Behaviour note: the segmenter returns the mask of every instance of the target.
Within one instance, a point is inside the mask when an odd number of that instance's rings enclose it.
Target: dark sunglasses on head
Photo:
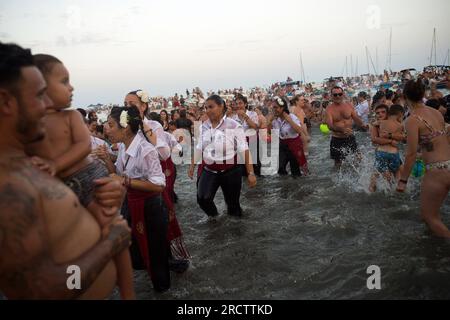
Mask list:
[[[334,93],[333,96],[335,97],[339,97],[343,96],[343,93]]]

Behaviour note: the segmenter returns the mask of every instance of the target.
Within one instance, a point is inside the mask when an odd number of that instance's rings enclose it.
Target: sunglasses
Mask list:
[[[339,97],[343,96],[343,93],[334,93],[333,96],[335,97]]]

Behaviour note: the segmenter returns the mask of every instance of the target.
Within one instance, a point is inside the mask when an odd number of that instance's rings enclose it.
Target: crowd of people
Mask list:
[[[264,88],[221,90],[205,94],[198,88],[170,98],[152,97],[142,89],[125,92],[123,106],[110,108],[105,122],[100,122],[97,112],[70,109],[73,92],[69,72],[60,59],[47,54],[34,54],[16,45],[0,43],[0,208],[0,291],[8,298],[67,298],[106,299],[117,285],[122,299],[134,299],[133,270],[147,270],[155,292],[165,292],[171,288],[171,272],[183,273],[189,268],[191,257],[176,215],[177,195],[175,191],[177,168],[174,159],[183,156],[190,148],[188,176],[193,180],[196,174],[197,204],[211,220],[219,214],[214,200],[218,189],[222,189],[228,215],[238,218],[244,214],[241,205],[242,179],[246,179],[250,188],[262,183],[261,145],[275,143],[279,144],[277,173],[298,178],[311,174],[308,161],[312,127],[320,125],[330,131],[330,156],[337,171],[348,159],[358,159],[360,152],[355,134],[356,129],[371,137],[375,150],[374,168],[369,190],[376,193],[378,179],[383,178],[400,192],[404,192],[417,158],[422,159],[426,166],[421,189],[421,216],[436,236],[450,238],[450,231],[441,220],[440,209],[450,190],[450,95],[443,97],[436,84],[444,82],[450,90],[450,70],[427,70],[414,79],[408,72],[397,74],[387,72],[379,77],[333,78],[319,86],[288,81]],[[79,265],[82,271],[81,289],[74,291],[66,287],[66,270],[69,265]],[[400,155],[399,146],[406,143],[405,156]]]

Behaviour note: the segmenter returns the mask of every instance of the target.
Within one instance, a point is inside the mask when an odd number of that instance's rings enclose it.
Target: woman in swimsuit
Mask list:
[[[404,192],[409,177],[416,158],[418,144],[421,147],[427,171],[422,181],[421,192],[421,215],[434,234],[440,237],[450,238],[450,230],[442,223],[440,215],[440,208],[447,196],[450,189],[450,144],[447,135],[444,119],[440,112],[424,105],[423,100],[425,93],[425,89],[420,80],[418,81],[410,81],[405,85],[404,92],[411,115],[406,121],[407,141],[407,148],[404,168],[397,186],[397,191]]]

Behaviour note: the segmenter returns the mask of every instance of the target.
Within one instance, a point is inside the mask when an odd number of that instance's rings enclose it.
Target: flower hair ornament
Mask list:
[[[141,102],[145,103],[149,103],[150,101],[150,99],[148,93],[142,90],[140,90],[136,92],[136,95],[140,98]]]
[[[275,98],[274,96],[274,101],[275,99],[280,106],[284,106],[285,104],[284,100],[281,98],[277,96]]]
[[[119,123],[122,128],[127,128],[128,126],[128,111],[122,111],[120,115],[120,119]]]

